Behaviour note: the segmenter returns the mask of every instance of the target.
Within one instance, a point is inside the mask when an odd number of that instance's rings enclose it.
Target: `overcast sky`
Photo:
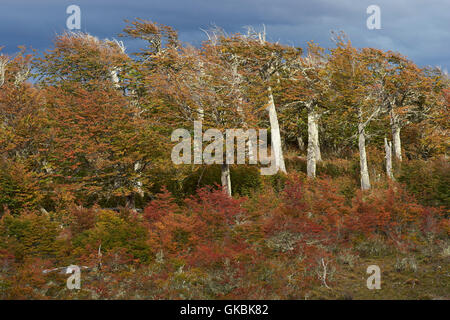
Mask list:
[[[346,32],[356,47],[373,47],[400,52],[422,66],[431,65],[448,69],[450,65],[450,0],[444,0],[299,0],[96,0],[0,0],[0,46],[4,46],[3,52],[14,53],[19,45],[25,45],[41,50],[51,47],[54,35],[67,30],[66,21],[69,16],[66,12],[66,8],[73,3],[81,8],[81,30],[102,38],[117,37],[125,25],[124,19],[142,18],[172,26],[179,31],[181,40],[197,45],[206,38],[202,30],[214,24],[223,28],[228,32],[244,32],[243,27],[249,25],[259,28],[265,24],[269,40],[304,47],[307,41],[313,40],[323,46],[331,47],[330,30],[342,30]],[[381,29],[369,30],[366,25],[366,21],[369,16],[366,12],[368,5],[378,5],[381,10]],[[130,51],[136,48],[136,43],[127,42]]]

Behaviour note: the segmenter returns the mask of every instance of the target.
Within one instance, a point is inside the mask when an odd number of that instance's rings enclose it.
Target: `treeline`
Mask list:
[[[215,128],[223,131],[228,128],[270,128],[272,152],[279,172],[286,173],[285,154],[307,155],[307,176],[315,178],[317,163],[325,159],[348,158],[359,153],[360,183],[363,190],[371,189],[371,179],[366,148],[373,145],[380,152],[392,154],[395,163],[407,159],[432,159],[446,154],[448,146],[448,116],[449,86],[448,77],[437,68],[420,68],[401,54],[370,48],[357,49],[341,34],[333,35],[336,46],[326,50],[311,41],[305,50],[268,41],[264,33],[249,29],[247,34],[227,34],[219,29],[207,31],[208,40],[198,48],[180,42],[175,31],[170,27],[142,20],[130,22],[122,36],[145,40],[145,47],[136,53],[128,55],[122,42],[98,39],[87,34],[67,33],[56,37],[53,48],[42,54],[25,54],[25,50],[12,57],[2,55],[0,65],[1,105],[2,203],[12,210],[38,206],[46,210],[53,210],[67,201],[78,201],[86,205],[100,203],[108,208],[123,205],[135,206],[136,199],[142,205],[164,185],[170,186],[172,193],[181,192],[182,185],[200,166],[175,165],[170,161],[171,133],[178,128],[193,129],[193,121],[202,120],[204,130]],[[226,191],[231,194],[230,168],[225,156],[220,177]],[[395,180],[389,156],[386,163],[387,175]],[[33,83],[27,81],[31,76],[38,80]]]

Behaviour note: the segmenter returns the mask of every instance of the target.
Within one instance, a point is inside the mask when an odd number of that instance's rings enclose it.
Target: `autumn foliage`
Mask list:
[[[135,54],[128,54],[120,40],[101,40],[87,34],[67,33],[56,37],[53,48],[42,54],[28,54],[24,47],[16,56],[0,55],[0,299],[303,299],[316,294],[315,290],[330,290],[342,278],[341,271],[362,259],[419,255],[425,260],[448,265],[450,225],[448,216],[449,202],[448,130],[449,78],[438,69],[420,68],[401,54],[370,48],[356,49],[341,36],[329,51],[312,42],[304,50],[271,42],[251,28],[247,34],[228,35],[219,29],[207,32],[209,39],[198,47],[182,44],[173,28],[141,19],[127,25],[123,36],[147,42],[145,48]],[[179,128],[193,129],[193,121],[203,120],[204,130],[215,127],[222,132],[231,128],[272,128],[274,118],[267,115],[267,105],[276,106],[287,173],[280,172],[272,176],[260,176],[258,165],[234,165],[229,168],[232,197],[220,184],[224,168],[216,164],[175,165],[170,159],[172,131]],[[67,275],[60,271],[71,264],[82,266],[82,289],[73,291],[66,288]],[[384,137],[401,138],[400,153],[394,152],[392,175],[386,173]],[[371,189],[361,190],[361,153],[367,153],[367,173],[371,179]],[[307,136],[312,122],[317,126],[317,142]],[[315,151],[314,176],[308,169]],[[362,132],[367,146],[361,147]]]

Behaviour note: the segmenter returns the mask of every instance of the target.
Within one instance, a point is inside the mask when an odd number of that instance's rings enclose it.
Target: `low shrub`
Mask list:
[[[443,206],[450,209],[450,190],[448,186],[450,185],[450,165],[448,161],[443,158],[428,161],[416,160],[404,161],[401,165],[398,174],[398,181],[405,184],[406,189],[410,192],[415,195],[418,200],[423,204],[429,206]]]

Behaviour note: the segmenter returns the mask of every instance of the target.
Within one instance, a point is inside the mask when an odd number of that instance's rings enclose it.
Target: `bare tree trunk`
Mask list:
[[[308,137],[307,160],[307,175],[310,177],[316,177],[316,163],[322,160],[321,155],[319,142],[319,138],[318,123],[319,117],[317,113],[312,104],[308,107]]]
[[[317,162],[322,161],[320,148],[319,139],[318,123],[319,117],[316,111],[312,111],[312,125],[314,145],[315,158]]]
[[[232,193],[231,188],[231,182],[230,169],[229,164],[225,163],[223,163],[221,169],[221,182],[227,195],[231,197]]]
[[[398,118],[393,109],[391,109],[390,114],[391,129],[392,129],[394,156],[400,161],[402,161],[401,144],[401,140],[400,133],[401,127]]]
[[[402,161],[401,143],[400,130],[400,126],[397,124],[392,127],[393,141],[393,145],[395,157],[400,161]]]
[[[115,88],[120,88],[118,73],[119,69],[117,67],[113,67],[110,71],[110,73],[111,81],[112,81]]]
[[[361,189],[364,190],[368,190],[371,188],[369,175],[368,168],[366,151],[365,142],[365,127],[363,123],[358,124],[359,136],[359,142],[360,163],[361,185]]]
[[[270,122],[271,132],[271,137],[272,149],[274,152],[276,168],[281,171],[286,174],[286,170],[281,143],[281,138],[278,119],[271,88],[268,88],[269,94],[269,102],[268,109]]]
[[[394,180],[393,174],[392,171],[392,143],[387,141],[387,138],[384,138],[385,150],[386,156],[385,154],[386,162],[386,173],[389,179]]]
[[[316,176],[316,148],[315,144],[317,140],[315,137],[315,135],[317,132],[314,127],[315,126],[315,122],[313,114],[310,112],[308,112],[308,135],[307,158],[307,176],[313,178]]]
[[[7,58],[2,55],[1,57],[0,55],[0,87],[4,84],[5,80],[6,67],[9,62]]]

